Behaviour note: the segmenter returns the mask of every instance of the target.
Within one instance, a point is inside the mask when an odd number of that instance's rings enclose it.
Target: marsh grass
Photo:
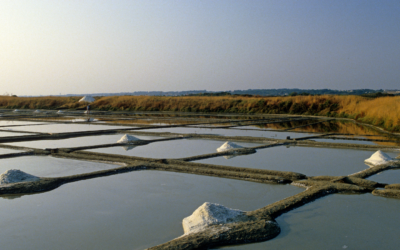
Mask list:
[[[357,96],[344,96],[322,95],[320,96],[299,96],[277,97],[253,97],[235,96],[197,97],[189,96],[175,97],[153,96],[120,96],[102,97],[96,98],[96,101],[91,104],[92,108],[97,110],[118,111],[163,111],[239,113],[292,114],[311,115],[350,118],[363,122],[381,127],[391,131],[400,132],[400,96],[388,97],[372,98]],[[87,104],[77,102],[81,97],[16,97],[0,96],[0,107],[12,109],[83,109]]]

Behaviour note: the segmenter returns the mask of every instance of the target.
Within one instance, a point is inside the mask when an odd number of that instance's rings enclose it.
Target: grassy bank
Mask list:
[[[91,104],[92,109],[99,110],[124,111],[173,111],[196,112],[213,112],[246,113],[287,114],[314,115],[333,117],[337,117],[352,118],[359,121],[378,126],[390,131],[400,132],[400,96],[390,97],[371,98],[358,96],[342,96],[324,95],[322,96],[301,96],[279,97],[252,97],[234,96],[212,97],[170,97],[148,96],[117,96],[96,98],[96,101]],[[79,97],[35,97],[30,98],[2,96],[0,99],[0,107],[14,109],[16,108],[21,109],[27,108],[32,109],[83,109],[86,105],[78,102]]]

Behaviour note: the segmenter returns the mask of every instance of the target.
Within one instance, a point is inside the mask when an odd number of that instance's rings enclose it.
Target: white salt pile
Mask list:
[[[217,152],[222,152],[233,149],[238,148],[243,148],[243,147],[232,142],[226,141],[228,142],[225,142],[222,146],[217,149]]]
[[[141,139],[138,139],[138,138],[131,135],[125,134],[121,139],[116,142],[119,143],[128,143],[133,141],[137,141]]]
[[[92,97],[90,96],[85,96],[78,101],[80,102],[90,102],[88,103],[93,102],[96,100]]]
[[[194,211],[193,214],[183,219],[182,223],[185,234],[189,234],[199,232],[205,229],[210,225],[223,224],[229,223],[237,222],[241,217],[245,216],[245,212],[240,210],[235,209],[231,209],[219,204],[214,203],[206,202]]]
[[[38,110],[35,110],[34,113],[40,113],[42,111]]]
[[[0,184],[6,184],[20,182],[32,181],[39,180],[39,177],[34,176],[26,173],[20,170],[14,169],[10,169],[12,170],[7,170],[7,171],[0,175]]]
[[[390,156],[379,150],[378,151],[374,153],[371,157],[365,160],[365,162],[374,165],[379,165],[386,164],[394,160]]]
[[[20,110],[16,109],[12,112],[20,112],[18,111]]]
[[[65,113],[61,110],[60,110],[56,113]]]

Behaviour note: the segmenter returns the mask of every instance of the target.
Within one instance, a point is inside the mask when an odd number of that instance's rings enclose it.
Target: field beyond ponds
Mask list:
[[[160,96],[126,96],[96,97],[94,102],[90,104],[93,110],[108,111],[163,111],[204,113],[215,112],[221,113],[260,114],[282,114],[313,115],[331,117],[351,118],[357,121],[380,127],[393,132],[400,132],[400,96],[392,96],[375,98],[356,96],[323,95],[319,96],[256,97],[236,96],[209,97],[193,96],[172,97]],[[82,97],[16,97],[0,96],[0,108],[15,109],[51,109],[56,110],[60,109],[79,110],[84,110],[87,104],[77,101]]]

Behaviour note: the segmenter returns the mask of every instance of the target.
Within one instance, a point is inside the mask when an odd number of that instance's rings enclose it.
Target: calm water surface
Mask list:
[[[222,157],[210,158],[193,162],[210,164],[252,168],[296,172],[312,176],[326,175],[337,176],[347,175],[361,171],[369,167],[364,164],[364,160],[370,157],[375,151],[354,150],[348,149],[320,148],[306,147],[292,147],[281,146],[257,150],[255,154],[239,156],[229,159]],[[389,152],[385,152],[394,158],[397,153]]]
[[[390,169],[392,170],[387,170],[383,172],[379,173],[368,178],[366,179],[382,183],[391,184],[400,183],[400,169]]]
[[[180,133],[184,133],[211,134],[227,136],[244,136],[261,137],[281,139],[286,139],[287,136],[290,136],[292,138],[298,138],[307,136],[316,135],[316,134],[299,133],[293,132],[281,132],[264,130],[262,131],[255,130],[227,129],[221,128],[223,129],[214,128],[216,129],[206,128],[197,128],[187,127],[182,128],[178,128],[153,129],[142,130],[148,132],[161,132]]]
[[[33,195],[15,196],[0,196],[1,215],[0,220],[2,227],[0,238],[2,249],[129,249],[140,250],[166,242],[183,234],[182,219],[192,214],[192,212],[205,202],[212,202],[247,211],[257,209],[284,198],[300,192],[304,189],[288,185],[271,185],[219,178],[175,173],[152,171],[140,171],[82,181],[66,184],[53,191]]]
[[[125,135],[123,134],[116,134],[112,135],[90,136],[65,139],[53,140],[25,141],[27,142],[4,143],[8,145],[18,146],[22,146],[34,148],[62,148],[73,147],[88,146],[104,144],[110,144],[115,143]],[[136,135],[134,136],[142,140],[150,140],[159,139],[162,137],[157,137]]]
[[[400,238],[400,228],[398,224],[400,220],[400,215],[399,211],[400,203],[400,199],[390,199],[374,196],[372,194],[352,195],[342,195],[336,194],[321,198],[316,201],[282,215],[276,219],[282,230],[281,234],[274,239],[265,242],[252,244],[228,247],[223,247],[230,250],[237,250],[286,249],[290,250],[305,249],[365,249],[369,250],[382,249],[398,249]]]
[[[21,156],[23,157],[10,158],[6,158],[0,159],[0,174],[10,169],[18,169],[27,173],[30,174],[41,177],[58,177],[85,173],[102,170],[115,168],[121,165],[117,165],[101,163],[85,161],[73,160],[61,158],[57,158],[49,156]]]
[[[24,126],[20,127],[10,128],[10,130],[21,131],[37,132],[46,133],[60,133],[67,132],[88,131],[102,130],[113,129],[122,129],[126,127],[116,126],[101,125],[79,124],[50,124],[48,125],[44,125],[34,126],[36,125],[28,126]]]
[[[8,137],[15,136],[19,136],[32,135],[29,133],[22,133],[8,132],[4,132],[0,131],[0,137]]]
[[[217,153],[216,149],[223,145],[226,141],[209,140],[187,139],[179,139],[177,140],[158,142],[151,143],[147,145],[139,146],[135,147],[130,150],[126,151],[121,147],[115,147],[103,148],[87,150],[88,151],[112,154],[119,154],[131,156],[135,156],[153,158],[180,158],[199,155],[213,153]],[[239,142],[235,142],[235,143],[244,147],[251,147],[256,146],[261,144]]]
[[[9,154],[14,153],[25,152],[25,150],[17,150],[5,148],[0,148],[0,154]]]

